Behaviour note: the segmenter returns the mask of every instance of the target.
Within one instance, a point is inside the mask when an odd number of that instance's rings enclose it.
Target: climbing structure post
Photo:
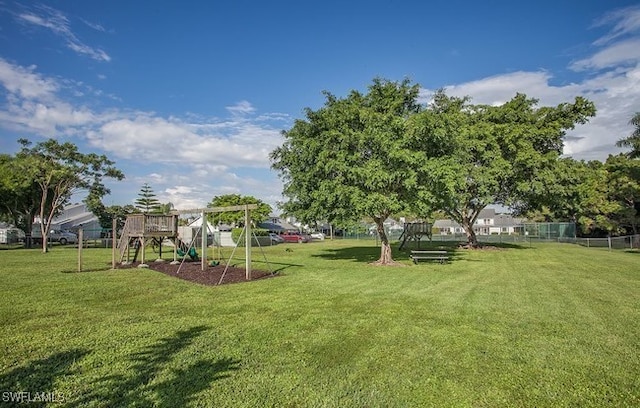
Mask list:
[[[203,210],[201,213],[201,252],[201,270],[204,271],[207,265],[207,258],[206,253],[207,243],[208,227],[208,223],[206,219],[206,215]]]
[[[251,225],[250,210],[248,205],[245,205],[245,247],[246,245],[245,254],[245,259],[246,279],[251,281],[251,250],[252,236]]]
[[[112,238],[112,269],[116,269],[116,257],[117,235],[117,220],[115,216],[112,221],[112,230],[111,234]]]

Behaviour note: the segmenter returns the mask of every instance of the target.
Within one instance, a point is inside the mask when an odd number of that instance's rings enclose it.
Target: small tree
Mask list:
[[[8,155],[0,155],[0,213],[4,219],[8,220],[17,227],[23,229],[30,238],[32,227],[32,223],[38,212],[41,194],[39,185],[34,180],[32,173],[32,167],[25,159]],[[30,247],[31,243],[29,239],[26,244]]]
[[[257,204],[258,208],[251,211],[251,220],[255,223],[262,222],[268,217],[272,210],[269,205],[252,196],[243,196],[236,194],[226,194],[228,195],[215,196],[207,206],[208,208],[216,207],[239,206],[237,205]],[[227,212],[212,214],[208,214],[209,221],[218,223],[220,222],[236,226],[244,226],[244,211],[229,211]]]
[[[138,192],[138,197],[135,201],[135,206],[140,212],[145,213],[157,213],[161,212],[161,204],[153,190],[149,184],[144,183],[139,193]]]
[[[159,213],[167,215],[168,214],[174,209],[174,207],[173,203],[169,202],[167,203],[163,203],[159,205],[158,211]]]
[[[112,229],[114,218],[116,221],[116,232],[120,230],[124,227],[125,219],[128,214],[132,214],[137,212],[137,208],[132,205],[128,205],[122,206],[118,205],[106,206],[103,204],[100,196],[90,193],[84,201],[87,205],[88,210],[92,212],[97,217],[102,228],[106,230]]]
[[[32,147],[31,142],[25,139],[19,139],[22,149],[17,155],[23,166],[22,170],[28,175],[39,188],[39,209],[38,214],[41,221],[42,246],[43,252],[47,252],[47,237],[54,217],[68,201],[73,194],[80,190],[87,190],[95,195],[104,195],[110,192],[102,183],[104,176],[120,180],[124,178],[123,173],[114,167],[113,162],[103,155],[80,153],[74,144],[67,142],[62,144],[51,138]]]

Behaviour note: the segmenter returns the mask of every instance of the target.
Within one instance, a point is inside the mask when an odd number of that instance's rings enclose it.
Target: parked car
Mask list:
[[[49,242],[57,242],[62,245],[71,244],[78,244],[78,238],[76,234],[72,232],[68,231],[51,230],[49,233]],[[32,241],[35,245],[42,242],[42,237],[41,232],[38,228],[34,228],[32,232]]]
[[[317,240],[321,240],[321,241],[325,240],[325,234],[320,232],[315,232],[310,234],[311,238]]]
[[[307,234],[305,234],[293,231],[286,231],[281,234],[281,236],[285,242],[293,242],[304,243],[309,242],[311,241],[311,237]]]
[[[283,238],[279,235],[275,233],[269,233],[269,235],[273,244],[276,244],[285,242],[284,238]]]

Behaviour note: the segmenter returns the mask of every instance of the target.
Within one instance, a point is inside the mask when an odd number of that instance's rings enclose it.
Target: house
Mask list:
[[[526,220],[522,218],[515,218],[508,214],[496,214],[495,209],[489,208],[485,208],[480,213],[475,222],[473,227],[476,235],[500,235],[504,234],[508,235],[517,234],[521,234],[523,229],[523,224]],[[437,228],[442,235],[459,234],[464,234],[464,230],[457,222],[447,219],[435,220],[434,228]]]
[[[24,239],[25,235],[23,231],[11,225],[4,223],[0,223],[0,244],[11,244],[19,242]]]
[[[289,220],[285,220],[275,214],[271,214],[265,221],[258,223],[258,228],[266,229],[270,232],[279,233],[286,231],[298,231],[301,229],[293,223],[289,221],[291,218]]]
[[[384,228],[387,234],[393,234],[397,235],[402,233],[404,230],[405,217],[401,217],[399,221],[392,218],[387,218],[383,223]],[[373,224],[369,226],[369,235],[373,235],[377,234],[377,225]]]
[[[84,239],[95,239],[100,238],[103,231],[98,218],[91,212],[87,208],[85,204],[79,203],[81,204],[72,204],[65,207],[59,215],[52,220],[51,227],[52,230],[71,231],[76,233],[81,227],[83,230]],[[40,227],[34,223],[33,229]],[[39,224],[39,219],[35,222]]]

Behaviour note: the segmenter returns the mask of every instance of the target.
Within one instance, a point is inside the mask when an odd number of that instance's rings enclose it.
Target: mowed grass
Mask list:
[[[281,277],[213,288],[197,285],[148,270],[109,270],[111,256],[109,250],[93,249],[84,251],[85,272],[76,273],[76,250],[56,247],[46,255],[34,250],[0,250],[0,322],[0,390],[7,405],[7,392],[54,393],[63,406],[78,407],[152,406],[253,407],[404,407],[412,406],[459,407],[640,406],[640,253],[589,249],[567,244],[512,246],[490,251],[456,251],[450,264],[410,264],[407,252],[393,251],[407,267],[374,267],[366,264],[376,259],[380,250],[368,241],[327,241],[320,243],[279,245],[264,250],[268,261]],[[266,268],[260,250],[254,250],[255,268]]]

